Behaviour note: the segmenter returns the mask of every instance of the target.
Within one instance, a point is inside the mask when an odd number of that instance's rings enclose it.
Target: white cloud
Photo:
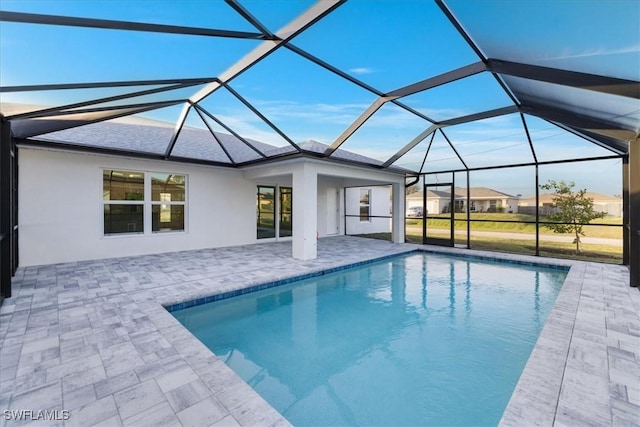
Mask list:
[[[370,68],[366,67],[356,67],[348,70],[351,73],[361,75],[366,74],[370,74],[374,72],[374,70]]]
[[[567,50],[561,54],[557,56],[550,56],[543,59],[547,60],[568,59],[608,55],[613,55],[631,53],[640,53],[640,45],[634,45],[630,46],[612,49],[599,48],[581,52],[572,52]]]

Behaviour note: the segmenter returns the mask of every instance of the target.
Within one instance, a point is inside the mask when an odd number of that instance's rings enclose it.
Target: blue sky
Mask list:
[[[0,23],[0,83],[4,86],[34,84],[174,78],[215,77],[260,43],[255,41],[21,24]],[[451,0],[446,2],[487,56],[636,80],[640,79],[640,1],[481,1]],[[350,0],[292,41],[295,45],[384,92],[478,61],[478,57],[460,36],[434,2],[418,0]],[[279,50],[231,82],[232,86],[296,142],[312,139],[331,144],[377,97],[284,48]],[[24,1],[2,0],[2,10],[250,31],[254,29],[223,1],[85,1]],[[469,165],[502,164],[531,157],[518,115],[511,115],[446,130],[454,145],[469,159]],[[510,105],[509,98],[490,75],[483,74],[401,99],[403,103],[437,120],[441,120]],[[384,161],[427,127],[429,123],[389,103],[344,144],[343,148]],[[206,108],[245,136],[278,145],[286,143],[232,96],[220,90],[202,103]],[[550,159],[608,153],[589,146],[547,123],[532,117],[531,133],[538,150]],[[306,0],[243,0],[242,5],[274,32],[314,3]],[[128,89],[107,90],[103,89],[52,93],[2,95],[2,101],[41,104],[63,103],[120,93]],[[572,179],[593,190],[608,194],[619,193],[619,166],[611,166],[597,178],[580,167]],[[444,143],[433,147],[429,164],[436,168],[456,162]],[[155,120],[176,121],[181,108],[171,108],[146,114]],[[420,163],[428,140],[398,163],[407,167]],[[511,185],[502,191],[522,193],[527,189]],[[190,116],[188,125],[202,127],[198,120]],[[180,92],[188,95],[195,88]],[[166,94],[152,99],[167,99]]]

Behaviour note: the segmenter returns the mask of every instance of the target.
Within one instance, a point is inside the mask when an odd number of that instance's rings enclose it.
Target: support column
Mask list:
[[[313,165],[305,163],[295,165],[293,172],[293,219],[293,245],[292,254],[293,258],[304,260],[309,260],[317,258],[317,171]]]
[[[630,250],[630,241],[629,236],[630,232],[629,217],[629,209],[630,205],[629,196],[629,158],[627,153],[622,159],[622,221],[623,227],[622,231],[623,247],[623,265],[629,266],[630,256],[629,252]]]
[[[392,239],[393,243],[405,243],[405,187],[404,183],[394,183],[392,186]]]
[[[640,138],[629,142],[629,163],[628,167],[629,185],[629,215],[630,233],[629,237],[630,243],[629,259],[630,273],[630,285],[633,287],[640,287]]]
[[[13,213],[12,192],[12,154],[12,139],[10,123],[0,116],[0,304],[3,298],[9,298],[11,295],[11,279],[13,271],[12,262],[13,230],[12,211]]]

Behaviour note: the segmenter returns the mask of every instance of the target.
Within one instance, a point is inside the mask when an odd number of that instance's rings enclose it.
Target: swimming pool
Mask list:
[[[270,403],[295,425],[496,425],[500,418],[567,273],[563,270],[420,253],[415,253],[174,312],[174,316]]]

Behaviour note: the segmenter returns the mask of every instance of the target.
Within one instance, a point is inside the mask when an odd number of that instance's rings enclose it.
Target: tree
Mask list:
[[[413,185],[409,187],[406,187],[405,192],[406,195],[414,194],[415,193],[420,192],[420,185]]]
[[[581,254],[580,243],[581,243],[580,236],[584,236],[583,225],[588,223],[592,220],[606,216],[607,212],[595,212],[593,199],[586,197],[586,188],[575,192],[571,189],[575,186],[574,182],[565,183],[564,181],[557,182],[554,180],[550,180],[545,184],[540,185],[540,189],[550,190],[554,190],[553,205],[554,209],[551,214],[547,215],[548,220],[555,223],[544,224],[555,233],[572,233],[576,236],[572,243],[576,244],[576,254]]]

